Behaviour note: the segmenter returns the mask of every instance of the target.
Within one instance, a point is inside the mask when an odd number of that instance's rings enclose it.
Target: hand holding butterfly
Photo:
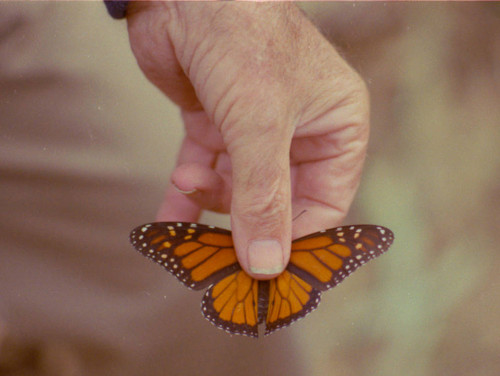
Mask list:
[[[369,108],[367,91],[363,82],[294,4],[287,3],[179,2],[138,2],[131,3],[127,16],[131,46],[141,68],[149,79],[181,108],[186,133],[168,191],[158,214],[158,220],[195,222],[203,209],[231,213],[232,232],[239,262],[246,272],[255,278],[266,279],[277,276],[287,264],[290,256],[291,239],[340,224],[348,210],[359,182],[369,132],[368,117]],[[291,218],[304,210],[305,214],[292,223]]]

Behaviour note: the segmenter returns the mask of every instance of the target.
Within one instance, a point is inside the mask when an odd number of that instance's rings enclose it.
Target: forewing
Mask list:
[[[355,225],[339,227],[315,233],[293,241],[290,262],[286,269],[303,279],[319,290],[328,290],[341,282],[356,269],[368,261],[386,252],[392,243],[394,238],[392,231],[382,226],[370,225]]]
[[[208,286],[236,271],[241,269],[237,261],[230,231],[210,226],[192,223],[176,222],[157,222],[143,225],[136,228],[130,233],[130,240],[133,245],[140,253],[161,265],[189,288],[198,290]]]

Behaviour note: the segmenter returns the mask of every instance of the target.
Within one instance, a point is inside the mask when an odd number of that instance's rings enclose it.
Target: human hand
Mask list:
[[[369,104],[367,91],[363,81],[307,19],[295,5],[289,3],[165,2],[138,2],[131,3],[127,17],[131,45],[139,65],[149,80],[181,108],[186,133],[171,182],[158,214],[158,220],[196,222],[203,208],[230,214],[233,239],[240,264],[248,274],[259,279],[273,278],[285,268],[289,260],[291,239],[340,224],[347,212],[359,183],[369,132]],[[291,217],[305,210],[304,214],[292,223]]]

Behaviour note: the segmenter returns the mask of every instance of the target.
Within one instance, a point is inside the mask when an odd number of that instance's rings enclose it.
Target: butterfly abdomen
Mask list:
[[[259,324],[262,324],[265,320],[267,315],[269,296],[269,291],[270,285],[269,281],[259,281],[258,308],[258,320]]]

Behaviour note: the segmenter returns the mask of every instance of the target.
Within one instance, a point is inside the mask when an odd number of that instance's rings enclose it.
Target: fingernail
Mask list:
[[[269,275],[282,272],[284,268],[283,261],[283,251],[280,243],[275,240],[258,240],[253,242],[249,245],[248,252],[248,260],[250,269],[252,273]]]
[[[189,195],[190,194],[194,193],[198,190],[196,189],[190,190],[188,191],[180,189],[177,185],[172,182],[172,184],[174,188],[174,189],[183,194]]]

